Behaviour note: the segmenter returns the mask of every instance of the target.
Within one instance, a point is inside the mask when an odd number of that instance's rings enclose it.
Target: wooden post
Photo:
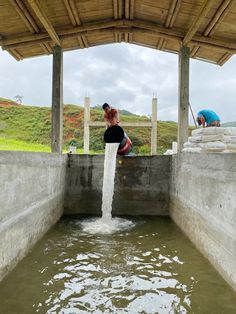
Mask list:
[[[152,116],[151,121],[152,125],[151,132],[151,155],[157,155],[157,99],[155,96],[152,100]]]
[[[89,97],[85,97],[84,100],[84,154],[89,154],[89,139],[90,135],[89,131],[90,113],[90,99]]]
[[[63,54],[62,50],[60,46],[55,46],[53,49],[53,67],[52,90],[52,129],[51,152],[62,153],[63,130]]]
[[[178,152],[181,152],[183,145],[188,139],[188,131],[189,109],[189,66],[190,50],[188,47],[184,46],[180,48],[179,57],[179,83],[178,106]]]

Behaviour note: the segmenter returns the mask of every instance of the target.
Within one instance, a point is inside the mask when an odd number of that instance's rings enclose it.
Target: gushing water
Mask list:
[[[107,143],[106,146],[105,150],[104,171],[103,180],[102,201],[102,219],[105,220],[111,220],[112,216],[111,212],[112,210],[112,203],[114,191],[115,169],[116,171],[116,156],[119,143]]]
[[[108,234],[123,230],[134,226],[134,223],[128,220],[120,218],[112,218],[112,205],[114,190],[114,186],[116,166],[116,160],[117,150],[120,143],[107,143],[105,149],[104,172],[103,179],[102,202],[102,218],[98,219],[93,219],[85,220],[79,225],[82,225],[83,231],[93,234],[99,233]]]

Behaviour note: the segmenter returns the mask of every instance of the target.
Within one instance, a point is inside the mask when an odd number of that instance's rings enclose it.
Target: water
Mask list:
[[[169,313],[236,314],[236,295],[231,289],[172,221],[168,218],[151,217],[135,219],[133,228],[108,234],[95,235],[82,231],[81,220],[64,219],[51,230],[47,234],[5,279],[0,285],[0,313],[9,314],[58,313],[56,314],[111,313],[149,314],[156,313],[165,314]]]
[[[117,150],[119,146],[119,143],[106,143],[105,151],[104,168],[103,182],[102,199],[102,217],[99,219],[89,219],[82,222],[81,225],[84,231],[88,233],[95,234],[110,234],[122,230],[130,228],[134,225],[132,222],[126,219],[118,218],[112,218],[112,204],[114,192],[114,185],[116,166],[116,162]]]

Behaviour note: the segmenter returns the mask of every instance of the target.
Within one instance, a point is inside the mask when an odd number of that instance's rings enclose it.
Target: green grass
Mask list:
[[[0,150],[22,151],[41,152],[49,152],[51,151],[50,146],[40,144],[30,143],[13,139],[5,138],[0,138]]]
[[[12,100],[0,99],[0,150],[12,150],[35,151],[49,152],[51,140],[51,108],[47,107],[43,107],[19,105],[13,105],[9,106],[5,103]],[[63,151],[67,152],[69,144],[72,139],[76,141],[77,149],[77,153],[83,153],[83,107],[76,105],[64,105],[63,138]],[[140,155],[150,155],[151,133],[150,128],[127,127],[125,131],[131,139],[133,144],[133,153]],[[175,122],[163,121],[157,121],[157,141],[158,153],[161,154],[171,147],[173,141],[177,140],[177,125]],[[91,154],[97,154],[104,153],[104,149],[105,145],[103,140],[104,128],[98,127],[94,127],[90,129],[90,142]],[[151,121],[147,116],[141,116],[122,110],[120,113],[120,120],[126,122]],[[103,110],[99,107],[92,107],[90,111],[91,113],[91,120],[98,121],[103,121]]]

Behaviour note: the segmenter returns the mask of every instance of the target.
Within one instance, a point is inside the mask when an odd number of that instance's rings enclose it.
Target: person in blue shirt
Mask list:
[[[199,126],[203,125],[203,128],[208,127],[220,127],[220,119],[219,117],[214,111],[205,109],[200,111],[199,111],[196,119]]]

